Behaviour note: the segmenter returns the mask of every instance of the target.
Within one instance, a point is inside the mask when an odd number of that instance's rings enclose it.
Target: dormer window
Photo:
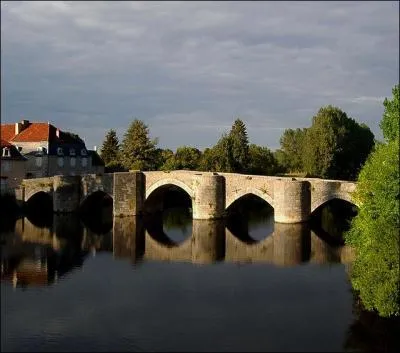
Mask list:
[[[76,149],[72,148],[68,151],[70,152],[70,156],[75,156],[76,155],[75,150]]]
[[[57,155],[62,156],[64,155],[63,150],[61,147],[58,147],[57,150]]]
[[[81,150],[81,154],[82,156],[86,156],[87,154],[87,152],[85,148],[82,148]]]
[[[46,154],[47,150],[45,147],[39,147],[38,146],[36,155],[39,156],[44,156],[42,155]]]
[[[2,156],[5,157],[9,157],[11,156],[10,149],[11,148],[5,147],[3,149]]]

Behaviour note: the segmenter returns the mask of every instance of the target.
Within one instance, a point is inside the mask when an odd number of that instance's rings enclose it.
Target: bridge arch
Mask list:
[[[171,185],[176,186],[182,189],[193,199],[194,197],[194,193],[193,189],[183,182],[177,179],[169,178],[165,178],[167,179],[162,179],[156,182],[146,189],[146,201],[152,193],[161,187]]]
[[[274,207],[274,203],[272,197],[266,193],[256,188],[247,188],[239,191],[234,194],[233,196],[229,197],[231,195],[228,195],[226,204],[225,208],[226,210],[230,206],[236,201],[245,196],[249,195],[253,195],[258,197],[262,199],[268,203],[273,209]]]
[[[27,202],[35,196],[42,194],[46,194],[47,195],[52,199],[53,199],[53,188],[44,188],[46,189],[40,188],[33,188],[35,189],[30,189],[27,191],[26,191],[24,199],[25,199],[25,202]]]
[[[81,206],[86,203],[88,199],[90,199],[95,196],[101,194],[110,198],[113,200],[113,194],[103,190],[102,188],[92,190],[90,193],[85,194],[80,201],[80,206]]]
[[[359,207],[359,205],[355,202],[354,201],[349,193],[334,193],[329,195],[328,195],[318,199],[312,202],[311,209],[311,213],[312,213],[321,206],[334,199],[337,199],[349,202],[349,203]]]

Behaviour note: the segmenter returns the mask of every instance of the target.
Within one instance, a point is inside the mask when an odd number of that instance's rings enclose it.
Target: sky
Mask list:
[[[359,122],[367,124],[378,139],[382,138],[379,126],[383,111],[383,99],[392,95],[392,88],[399,80],[399,1],[303,2],[248,1],[176,2],[105,1],[101,2],[1,1],[1,123],[12,123],[24,119],[40,122],[49,121],[62,130],[79,134],[86,142],[87,148],[101,147],[107,132],[114,128],[121,143],[128,127],[135,118],[142,120],[149,128],[151,138],[158,138],[158,147],[173,149],[185,145],[202,149],[213,146],[224,132],[228,132],[235,119],[240,118],[246,125],[250,143],[266,146],[273,150],[279,147],[279,139],[285,129],[309,127],[314,116],[322,106],[330,104],[337,106]]]

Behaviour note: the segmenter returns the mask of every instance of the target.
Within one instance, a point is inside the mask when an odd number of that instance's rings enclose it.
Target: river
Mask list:
[[[71,215],[24,216],[8,221],[2,230],[1,333],[1,351],[216,351],[220,352],[247,351],[368,351],[385,347],[392,337],[367,337],[348,276],[353,252],[343,244],[342,233],[348,223],[337,221],[343,215],[321,210],[312,222],[292,225],[273,223],[273,210],[255,203],[252,208],[244,202],[232,211],[231,217],[222,221],[193,221],[188,207],[171,207],[159,216],[115,218],[107,211],[86,217]]]

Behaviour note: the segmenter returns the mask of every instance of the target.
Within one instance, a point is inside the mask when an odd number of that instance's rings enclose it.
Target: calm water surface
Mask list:
[[[350,252],[341,243],[337,229],[330,234],[321,224],[274,224],[271,211],[256,211],[247,211],[223,221],[199,221],[191,219],[190,210],[171,208],[158,217],[111,219],[103,215],[86,219],[76,216],[57,216],[44,220],[39,217],[24,217],[12,222],[2,231],[1,334],[1,351],[280,351],[346,351],[358,346],[358,339],[352,329],[359,318],[353,311],[354,301],[347,273]]]

